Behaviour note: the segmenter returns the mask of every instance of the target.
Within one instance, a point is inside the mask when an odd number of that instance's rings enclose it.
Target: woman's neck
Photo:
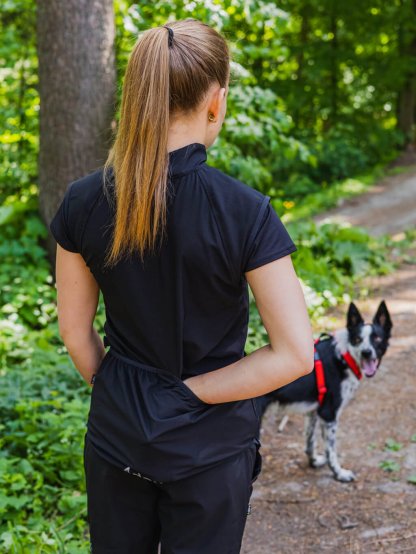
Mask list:
[[[204,113],[194,115],[192,118],[177,118],[172,121],[169,128],[167,150],[170,152],[193,143],[197,143],[204,144],[207,148],[211,145],[213,141],[210,141],[208,130],[207,119]]]

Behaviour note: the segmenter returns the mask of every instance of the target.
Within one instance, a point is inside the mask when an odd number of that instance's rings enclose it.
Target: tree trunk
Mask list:
[[[415,28],[416,12],[416,0],[411,0],[408,8],[412,15],[407,21],[403,20],[399,28],[399,38],[398,42],[400,58],[407,58],[408,62],[408,67],[402,89],[398,92],[397,111],[398,127],[405,136],[405,146],[415,142],[414,130],[415,120],[416,96],[416,32]],[[409,29],[405,28],[409,25]]]
[[[303,3],[300,8],[299,13],[301,20],[301,25],[299,35],[299,50],[297,56],[297,61],[296,82],[298,86],[299,94],[304,94],[304,89],[305,81],[303,71],[304,73],[305,59],[305,52],[308,46],[309,30],[309,17],[310,7],[308,3]],[[298,103],[293,113],[294,128],[299,129],[300,123],[301,111]]]
[[[414,129],[413,131],[415,112],[415,104],[416,82],[415,76],[414,78],[409,77],[406,81],[400,93],[399,100],[399,109],[398,126],[405,136],[405,145],[406,145],[414,141]]]
[[[338,117],[338,86],[339,72],[338,63],[339,65],[338,56],[338,33],[337,10],[335,1],[333,0],[331,4],[330,29],[333,36],[331,43],[330,66],[330,84],[329,88],[331,97],[331,116],[330,120],[327,120],[328,126],[326,126],[326,130],[336,124]]]
[[[116,75],[114,45],[115,29],[113,6],[112,0],[37,0],[37,45],[39,66],[40,122],[39,169],[39,209],[45,223],[49,224],[66,189],[70,182],[100,167],[106,158],[112,134],[112,124],[116,100]],[[47,246],[54,264],[56,243],[50,234]]]

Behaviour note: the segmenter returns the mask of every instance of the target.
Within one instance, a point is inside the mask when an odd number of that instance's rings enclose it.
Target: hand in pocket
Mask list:
[[[188,393],[191,396],[202,404],[208,404],[200,398],[196,393],[192,387],[192,378],[188,378],[180,381]]]

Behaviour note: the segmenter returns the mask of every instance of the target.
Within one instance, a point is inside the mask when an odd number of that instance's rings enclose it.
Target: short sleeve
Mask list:
[[[68,187],[62,200],[52,220],[49,225],[49,228],[57,243],[66,250],[76,253],[80,252],[78,246],[74,237],[76,236],[73,219],[70,215],[73,211],[71,204],[71,188],[73,184],[72,182]]]
[[[247,251],[244,258],[243,271],[244,273],[278,259],[296,251],[297,249],[288,232],[281,220],[270,203],[270,196],[265,196],[261,206],[256,220],[250,235]]]

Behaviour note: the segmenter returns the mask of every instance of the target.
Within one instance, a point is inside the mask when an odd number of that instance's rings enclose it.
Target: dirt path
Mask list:
[[[351,484],[336,483],[327,467],[315,470],[308,467],[303,452],[303,417],[292,414],[282,434],[277,432],[278,421],[272,410],[266,413],[262,429],[263,471],[255,484],[252,499],[252,513],[248,518],[241,554],[307,554],[311,553],[362,554],[416,552],[416,486],[407,480],[416,473],[416,265],[403,265],[393,275],[368,280],[370,296],[358,305],[367,320],[371,319],[381,299],[385,299],[392,316],[394,327],[390,347],[374,380],[364,381],[357,394],[342,414],[338,442],[341,463],[356,472],[358,480]],[[415,191],[392,218],[386,216],[391,207],[383,198],[394,196],[391,183],[382,185],[383,189],[354,200],[355,209],[348,203],[336,212],[339,217],[355,215],[354,224],[365,218],[369,229],[375,232],[397,232],[404,229],[396,217],[403,211],[402,222],[413,220],[416,227],[416,167],[412,169],[400,178],[404,189]],[[344,325],[344,314],[334,312],[328,322],[327,331]],[[396,471],[388,472],[379,467],[380,462],[396,462]],[[387,439],[394,439],[397,451],[385,449]]]
[[[386,177],[364,194],[347,200],[339,207],[318,216],[314,219],[319,222],[326,220],[342,222],[348,222],[352,224],[367,227],[374,235],[398,233],[408,228],[416,228],[416,165],[411,165],[405,173],[393,176]]]

